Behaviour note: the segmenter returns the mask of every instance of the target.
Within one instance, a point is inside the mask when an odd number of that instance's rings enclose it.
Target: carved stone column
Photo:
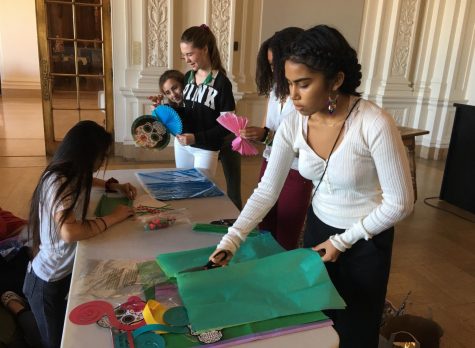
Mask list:
[[[144,18],[148,19],[145,22],[145,61],[145,68],[151,68],[168,67],[168,59],[167,55],[168,49],[168,39],[167,35],[168,27],[168,0],[147,0],[146,6],[147,5]]]
[[[473,41],[475,16],[470,11],[475,4],[475,0],[441,1],[409,0],[366,0],[359,50],[359,55],[363,69],[362,88],[365,96],[382,106],[392,114],[399,125],[414,128],[427,130],[431,133],[416,140],[421,146],[415,150],[424,158],[442,159],[449,144],[454,111],[453,102],[465,103],[467,84],[463,83],[468,75],[475,51],[470,46]]]
[[[238,92],[237,85],[233,73],[233,56],[234,32],[236,0],[207,0],[206,5],[207,21],[210,28],[216,37],[218,47],[225,70],[226,69],[228,78],[230,79],[233,86],[233,91],[236,101],[242,98],[243,93]]]
[[[157,81],[162,72],[169,68],[172,54],[169,50],[169,41],[170,37],[169,33],[170,23],[170,15],[171,7],[170,0],[143,0],[143,26],[142,55],[145,59],[142,59],[142,69],[138,83],[139,88],[151,89],[150,88],[158,89]]]
[[[370,59],[375,66],[366,66],[365,69],[372,69],[372,81],[369,93],[375,95],[381,101],[382,96],[388,93],[393,95],[406,96],[412,95],[413,77],[413,53],[418,42],[416,38],[416,32],[421,4],[421,0],[399,0],[389,1],[367,0],[364,28],[360,46],[363,59]],[[373,56],[364,57],[369,48]]]
[[[391,56],[392,61],[388,72],[387,85],[388,90],[412,93],[413,79],[412,71],[413,65],[413,53],[417,43],[416,36],[416,30],[418,21],[421,2],[420,0],[402,0],[400,4],[394,39],[395,43]]]

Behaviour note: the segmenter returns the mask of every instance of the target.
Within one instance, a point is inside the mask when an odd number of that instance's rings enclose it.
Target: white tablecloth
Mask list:
[[[216,244],[222,236],[218,234],[192,232],[192,224],[178,224],[158,231],[144,232],[142,225],[137,220],[129,219],[112,227],[104,233],[91,239],[79,242],[77,248],[65,323],[62,344],[62,348],[85,347],[91,348],[102,347],[113,347],[109,331],[94,324],[82,326],[71,323],[68,318],[69,314],[73,308],[82,303],[96,299],[78,295],[78,283],[86,267],[88,260],[107,260],[114,259],[147,260],[154,259],[158,254],[209,246]],[[338,336],[331,326],[272,338],[241,345],[245,347],[338,347]],[[186,208],[190,214],[193,222],[207,222],[223,218],[236,218],[239,212],[226,196],[219,197],[171,201],[170,204],[175,208]],[[105,178],[114,177],[121,182],[130,182],[138,188],[139,195],[145,193],[136,178],[135,172],[157,171],[160,169],[141,169],[139,170],[115,170],[106,172]],[[93,191],[91,198],[91,208],[95,207],[103,191]],[[126,297],[113,299],[117,303],[125,302]]]

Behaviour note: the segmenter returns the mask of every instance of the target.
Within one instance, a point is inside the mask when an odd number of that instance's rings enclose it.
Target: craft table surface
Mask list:
[[[177,224],[165,229],[149,232],[145,232],[139,222],[133,219],[129,219],[112,227],[105,232],[89,240],[78,242],[64,327],[62,344],[62,348],[91,347],[113,347],[112,341],[109,331],[94,324],[82,326],[71,323],[68,318],[69,314],[73,308],[80,304],[97,298],[81,296],[77,295],[77,284],[88,260],[126,259],[131,260],[150,260],[155,258],[158,254],[209,246],[217,243],[222,238],[220,234],[192,232],[192,224]],[[305,347],[314,346],[318,341],[318,348],[338,347],[339,338],[332,326],[251,342],[239,346],[242,347]],[[187,208],[191,216],[192,222],[207,222],[223,218],[236,218],[239,213],[227,196],[170,201],[173,208]],[[165,169],[142,169],[132,170],[115,170],[107,171],[104,177],[108,178],[112,176],[122,182],[130,182],[138,188],[138,196],[144,192],[135,175],[136,171],[147,172],[159,171]],[[90,212],[93,212],[103,190],[93,190],[91,197]],[[112,303],[117,304],[125,301],[126,297],[113,299]]]

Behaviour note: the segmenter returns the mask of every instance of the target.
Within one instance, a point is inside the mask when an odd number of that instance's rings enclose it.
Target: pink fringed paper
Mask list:
[[[238,136],[232,142],[232,148],[233,150],[238,152],[242,155],[249,156],[257,155],[259,153],[256,147],[253,146],[249,141]]]
[[[218,123],[219,123],[224,127],[235,134],[236,136],[232,143],[232,149],[238,152],[242,155],[247,156],[258,155],[258,149],[252,145],[251,142],[246,139],[241,138],[240,134],[240,130],[246,128],[248,122],[247,118],[242,116],[238,116],[233,113],[226,113],[221,115],[217,119]]]

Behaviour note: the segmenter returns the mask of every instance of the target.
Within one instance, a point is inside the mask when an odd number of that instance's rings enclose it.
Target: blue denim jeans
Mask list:
[[[29,270],[26,275],[23,290],[24,293],[27,298],[41,334],[41,340],[44,348],[55,348],[60,347],[66,311],[66,297],[69,291],[71,279],[71,275],[57,281],[49,282],[43,280],[36,275],[31,266],[29,266]]]

